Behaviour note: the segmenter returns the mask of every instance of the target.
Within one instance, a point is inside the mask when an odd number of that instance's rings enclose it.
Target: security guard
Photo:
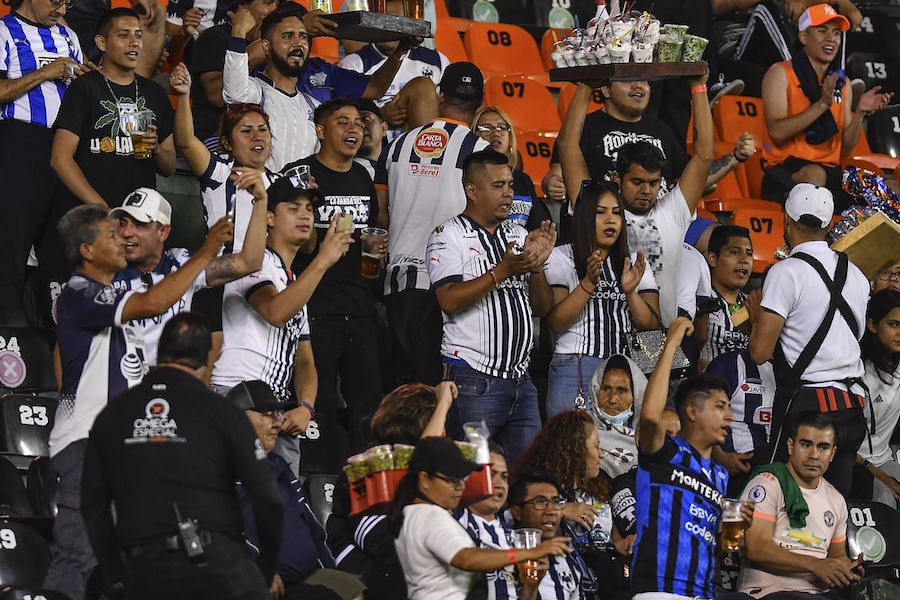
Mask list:
[[[223,599],[272,600],[268,590],[274,577],[282,534],[282,503],[271,468],[261,468],[267,456],[245,414],[205,387],[199,378],[211,349],[210,333],[202,316],[189,312],[174,316],[164,328],[159,344],[159,366],[143,379],[143,383],[115,398],[96,419],[88,442],[82,484],[82,512],[92,546],[106,579],[108,596],[121,597],[123,588],[128,599]],[[242,481],[256,516],[260,555],[257,567],[247,553],[243,543],[241,515],[234,482]],[[110,502],[115,501],[117,517],[114,522]]]
[[[835,423],[837,450],[825,478],[846,497],[849,492],[857,451],[866,434],[866,421],[863,411],[865,390],[860,386],[863,370],[859,342],[866,326],[865,315],[868,299],[868,282],[860,270],[843,254],[831,250],[825,241],[825,234],[830,226],[834,204],[832,193],[828,189],[808,183],[799,183],[790,192],[785,202],[784,237],[791,250],[789,259],[773,265],[766,275],[761,300],[756,290],[746,303],[753,326],[749,346],[751,357],[759,365],[772,358],[777,386],[772,415],[771,451],[755,453],[754,462],[762,463],[787,461],[786,439],[794,416],[809,409],[828,414]]]

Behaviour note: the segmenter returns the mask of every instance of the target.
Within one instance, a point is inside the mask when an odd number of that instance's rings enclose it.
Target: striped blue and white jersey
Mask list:
[[[479,548],[506,550],[514,546],[510,543],[511,532],[499,518],[489,521],[465,508],[458,519]],[[515,565],[508,565],[504,568],[484,573],[486,575],[488,600],[516,600],[518,596],[516,585]]]
[[[722,378],[726,383],[731,402],[730,406],[734,417],[730,430],[722,449],[728,452],[736,452],[745,453],[760,450],[768,446],[772,419],[772,410],[776,388],[776,384],[773,364],[768,362],[758,366],[750,356],[749,350],[728,352],[717,357],[708,365],[705,372]]]
[[[626,296],[614,271],[611,258],[607,257],[602,266],[601,276],[589,300],[574,323],[558,337],[555,352],[563,354],[579,354],[601,358],[627,351],[627,334],[633,330],[633,320]],[[570,293],[580,286],[581,279],[576,271],[572,244],[555,247],[544,266],[544,273],[550,287],[566,289]],[[637,292],[659,292],[651,268],[646,268],[637,288]],[[631,256],[633,262],[636,258],[636,253]]]
[[[585,596],[581,591],[580,582],[580,574],[572,559],[568,555],[563,557],[549,556],[550,568],[541,581],[538,588],[538,600],[583,600]]]
[[[135,291],[105,285],[79,273],[74,273],[60,295],[57,306],[58,316],[57,339],[62,370],[62,383],[55,422],[49,438],[51,457],[55,455],[73,442],[87,438],[96,417],[112,398],[141,382],[147,371],[142,331],[134,321],[123,322],[122,317],[127,301]]]
[[[709,314],[708,321],[707,339],[701,350],[701,357],[708,362],[725,353],[743,350],[749,346],[749,335],[737,328],[732,322],[728,304],[719,292],[713,287],[714,296],[719,305],[718,310]],[[743,292],[738,292],[738,303],[742,305],[748,296]]]
[[[527,371],[533,339],[532,311],[529,296],[529,273],[513,276],[503,281],[485,297],[469,307],[452,314],[443,313],[443,337],[441,350],[444,357],[463,361],[471,368],[494,377],[512,379],[524,376]],[[500,263],[510,242],[522,248],[528,232],[522,226],[508,221],[501,222],[494,232],[490,232],[466,215],[461,214],[446,221],[435,229],[428,241],[426,252],[428,272],[433,289],[455,282],[470,281],[483,275]]]
[[[377,170],[386,174],[386,181],[375,180],[376,185],[386,186],[389,194],[390,222],[389,254],[386,260],[385,295],[414,289],[429,290],[430,286],[425,251],[429,236],[437,225],[466,210],[466,198],[462,182],[462,163],[472,153],[489,147],[488,143],[473,133],[465,123],[448,119],[441,119],[412,130],[396,139],[382,156],[385,168]]]
[[[61,57],[68,57],[80,63],[84,62],[78,39],[74,31],[60,24],[48,28],[34,24],[14,14],[8,14],[0,19],[0,78],[18,79],[35,71]],[[13,119],[50,128],[55,120],[68,85],[61,80],[44,81],[26,93],[5,104],[0,105],[0,119]]]
[[[716,543],[720,523],[722,503],[728,483],[728,472],[714,461],[701,455],[683,439],[667,435],[663,445],[655,454],[646,454],[639,447],[639,461],[637,475],[637,535],[634,546],[631,575],[632,593],[658,592],[710,599],[715,598],[714,577],[717,570]]]
[[[156,268],[149,272],[150,279],[146,279],[146,274],[131,266],[126,267],[115,276],[112,286],[117,290],[134,290],[145,293],[151,285],[159,283],[167,276],[177,271],[191,258],[192,253],[185,248],[172,248],[163,252],[161,259]],[[196,292],[207,287],[205,269],[195,280],[181,298],[162,314],[152,317],[137,319],[133,322],[142,329],[145,347],[145,357],[148,365],[156,365],[158,345],[163,329],[170,319],[179,313],[191,310],[193,297]]]
[[[267,383],[277,397],[286,402],[290,397],[289,383],[293,375],[298,344],[310,339],[306,305],[282,327],[273,326],[251,307],[249,299],[256,291],[269,285],[274,286],[276,293],[283,291],[294,279],[293,274],[274,250],[267,247],[261,270],[226,284],[223,301],[223,347],[212,374],[211,383],[232,388],[243,381],[259,379]]]

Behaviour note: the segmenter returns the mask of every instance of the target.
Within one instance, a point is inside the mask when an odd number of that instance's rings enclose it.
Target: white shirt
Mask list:
[[[491,549],[507,550],[512,547],[507,536],[510,531],[506,529],[499,518],[489,521],[465,508],[459,518],[459,522],[480,547]],[[506,567],[485,573],[487,585],[488,600],[515,600],[519,597],[516,587],[517,579],[514,565],[507,565]]]
[[[786,319],[779,338],[787,363],[793,365],[824,319],[829,304],[830,292],[816,271],[800,259],[787,259],[773,265],[769,270],[764,285],[761,306]],[[863,368],[858,342],[865,329],[865,313],[868,302],[869,284],[862,272],[851,262],[848,266],[847,280],[842,291],[857,322],[859,335],[855,336],[839,312],[835,314],[835,319],[823,343],[802,375],[802,380],[818,384],[829,385],[840,380],[862,376]],[[792,249],[791,255],[800,252],[808,254],[820,262],[828,274],[833,278],[837,263],[837,253],[829,249],[824,240],[800,243]]]
[[[286,401],[290,395],[288,385],[294,373],[297,346],[302,341],[309,340],[309,325],[305,306],[282,327],[274,327],[252,308],[248,300],[258,289],[270,285],[275,287],[276,292],[282,292],[294,278],[278,254],[267,247],[260,271],[226,284],[223,302],[223,347],[212,374],[211,383],[228,387],[234,387],[243,381],[259,379],[267,383],[277,397]]]
[[[626,210],[625,217],[627,228],[629,249],[634,252],[642,251],[652,270],[659,288],[661,315],[665,328],[677,317],[677,304],[678,282],[684,236],[692,219],[684,196],[678,184],[673,189],[657,201],[646,214],[639,215]]]
[[[449,59],[443,54],[437,51],[419,47],[411,50],[402,58],[400,66],[385,94],[375,103],[380,107],[390,102],[409,81],[418,77],[427,77],[438,87],[444,70],[450,63]],[[356,52],[345,56],[339,65],[343,68],[368,75],[375,73],[388,58],[380,53],[373,43]]]
[[[421,503],[408,505],[403,510],[404,520],[399,537],[395,541],[395,547],[406,581],[410,600],[464,600],[473,584],[476,574],[453,567],[450,562],[461,549],[475,547],[474,542],[463,527],[444,509],[436,505]]]
[[[697,306],[697,297],[712,297],[713,293],[709,265],[701,253],[692,246],[686,243],[682,243],[682,250],[680,270],[681,277],[678,282],[677,307],[686,311],[692,320],[696,318]]]
[[[318,145],[313,118],[314,111],[319,102],[310,96],[300,91],[288,94],[275,87],[271,79],[263,74],[252,78],[249,73],[249,61],[245,46],[240,52],[233,46],[226,52],[223,73],[223,96],[226,103],[256,103],[262,105],[269,117],[272,136],[271,154],[265,166],[275,172],[279,171],[287,164],[315,153]],[[230,43],[237,44],[236,39],[232,38]]]
[[[865,361],[864,365],[865,369],[863,379],[869,390],[869,396],[864,413],[866,417],[870,434],[862,443],[859,449],[858,453],[879,467],[893,459],[890,444],[891,437],[900,416],[900,368],[892,375],[877,370],[870,361]]]
[[[569,560],[565,557],[549,556],[550,568],[541,581],[538,588],[538,600],[580,600],[582,596],[580,590],[580,577],[577,570],[573,569]]]
[[[165,326],[171,318],[182,312],[191,310],[193,295],[198,291],[207,287],[206,274],[205,269],[198,276],[181,298],[162,314],[157,316],[132,320],[131,324],[139,326],[143,332],[144,342],[145,359],[148,365],[156,365],[159,340]],[[159,264],[150,274],[154,285],[159,283],[167,276],[175,272],[185,264],[191,257],[192,253],[185,248],[171,248],[164,252]],[[142,280],[140,271],[130,267],[118,273],[112,285],[117,289],[134,290],[142,293],[150,289]]]
[[[633,330],[633,318],[624,292],[613,269],[612,259],[608,257],[603,263],[601,277],[589,300],[574,323],[557,338],[555,352],[565,354],[580,354],[602,358],[627,350],[626,335]],[[566,289],[570,293],[580,286],[581,280],[576,271],[572,244],[555,247],[544,266],[544,274],[550,287]],[[658,291],[652,269],[646,268],[637,288],[638,292]],[[631,256],[632,262],[636,259],[636,252]]]
[[[520,274],[505,280],[485,297],[473,305],[452,314],[443,313],[444,330],[441,351],[444,356],[463,360],[471,368],[494,377],[513,379],[526,375],[533,339],[533,325],[529,294],[529,274]],[[527,232],[522,226],[507,221],[501,222],[493,234],[465,215],[460,215],[442,223],[429,238],[426,254],[431,287],[436,289],[448,283],[470,281],[484,275],[501,261],[509,243],[523,247]]]
[[[425,258],[425,249],[430,233],[441,223],[465,210],[466,198],[462,182],[462,161],[475,151],[489,148],[489,143],[474,134],[465,123],[439,118],[434,122],[412,130],[396,139],[383,155],[388,181],[390,220],[389,254],[386,262],[385,295],[412,289],[429,290],[430,284]]]

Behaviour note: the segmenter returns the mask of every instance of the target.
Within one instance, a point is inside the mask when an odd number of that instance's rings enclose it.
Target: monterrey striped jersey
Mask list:
[[[721,514],[721,506],[728,480],[727,470],[708,458],[704,458],[683,439],[667,435],[663,445],[656,453],[649,455],[640,450],[637,477],[637,519],[638,527],[631,574],[632,590],[635,594],[645,592],[661,592],[710,599],[715,598],[713,575],[718,566],[716,555],[716,540]]]
[[[558,337],[555,352],[563,354],[580,354],[602,358],[627,351],[626,335],[633,329],[632,318],[626,296],[614,271],[611,258],[607,257],[603,264],[600,279],[587,303],[574,323]],[[566,289],[569,293],[579,287],[581,279],[575,268],[572,244],[555,247],[544,266],[544,273],[550,287]],[[646,268],[637,288],[639,292],[657,292],[656,282],[651,268]],[[632,254],[632,261],[636,260],[636,254]]]
[[[701,349],[701,357],[709,362],[718,356],[727,352],[743,350],[749,346],[749,336],[733,324],[727,303],[720,293],[713,287],[714,296],[719,305],[719,309],[708,316],[708,330],[706,342]],[[747,297],[746,293],[738,292],[738,303],[742,304]]]
[[[472,368],[492,376],[510,379],[524,376],[527,370],[533,339],[532,314],[529,297],[529,274],[519,274],[505,280],[485,297],[469,307],[452,314],[443,313],[444,328],[441,352],[444,356],[462,360]],[[490,232],[466,215],[461,214],[446,221],[435,229],[428,241],[426,253],[429,276],[434,290],[448,283],[473,280],[486,273],[500,263],[509,243],[523,245],[528,232],[522,226],[506,221],[500,223],[495,232]]]
[[[389,192],[390,222],[389,254],[386,265],[385,295],[413,289],[428,290],[430,286],[425,257],[425,248],[432,230],[446,220],[464,211],[466,207],[466,198],[462,182],[462,163],[472,152],[488,148],[489,144],[474,134],[464,123],[448,119],[441,119],[412,130],[396,139],[382,156],[386,168],[378,170],[387,174],[387,181],[375,181],[381,185],[386,184]]]
[[[8,14],[0,19],[0,71],[5,72],[5,79],[17,79],[31,73],[61,57],[69,57],[82,64],[83,58],[77,36],[74,31],[60,24],[49,28],[33,24],[13,14]],[[31,90],[8,103],[0,105],[0,119],[14,119],[50,128],[56,118],[67,85],[61,80],[44,81]]]
[[[226,284],[223,302],[223,347],[212,374],[211,383],[231,388],[243,381],[258,379],[268,384],[278,398],[286,401],[290,396],[289,383],[294,373],[296,353],[299,342],[309,340],[309,325],[305,306],[282,327],[274,327],[252,308],[248,299],[259,289],[271,285],[280,293],[295,279],[279,255],[272,248],[267,248],[260,271]]]
[[[722,378],[727,383],[727,391],[731,400],[730,406],[734,419],[731,425],[731,429],[722,448],[727,452],[751,452],[768,447],[772,418],[772,409],[776,388],[776,384],[773,364],[768,362],[758,366],[750,357],[749,350],[729,352],[719,356],[709,363],[705,372]]]
[[[511,531],[507,529],[499,518],[489,521],[467,509],[464,509],[458,519],[461,524],[467,531],[479,548],[506,550],[513,547],[509,538]],[[513,565],[507,565],[506,567],[485,573],[487,584],[487,600],[514,600],[518,598],[515,569]]]

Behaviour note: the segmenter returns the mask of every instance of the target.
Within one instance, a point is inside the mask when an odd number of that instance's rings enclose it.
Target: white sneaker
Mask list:
[[[729,82],[725,82],[724,78],[724,74],[719,74],[719,81],[708,88],[712,95],[710,102],[710,107],[714,106],[717,101],[722,97],[726,95],[739,95],[743,92],[745,85],[744,81],[740,79],[735,79]]]

